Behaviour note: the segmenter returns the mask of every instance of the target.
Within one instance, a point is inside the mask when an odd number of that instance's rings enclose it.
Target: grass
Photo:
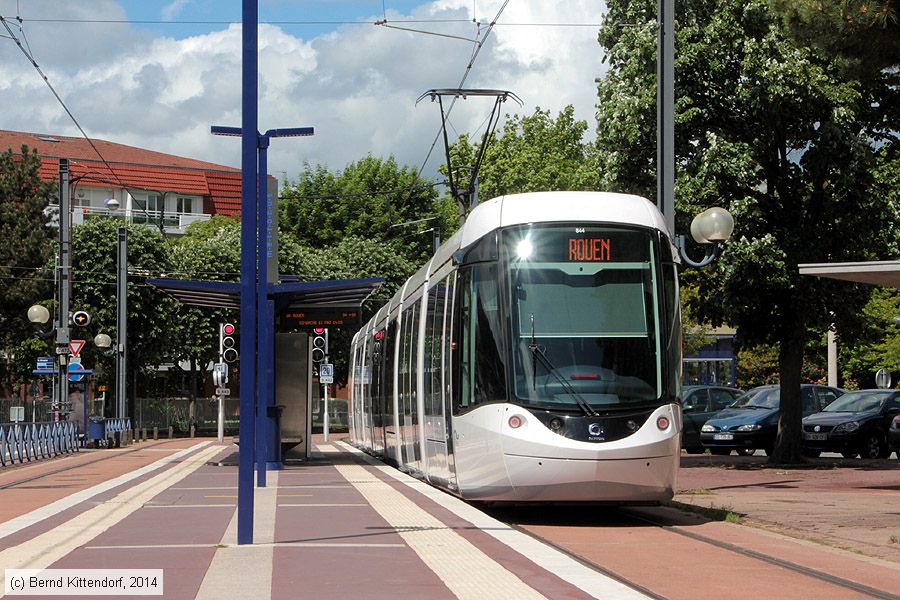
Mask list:
[[[677,495],[710,495],[714,493],[708,488],[690,488],[692,489],[681,490],[677,492]]]
[[[746,516],[735,512],[729,506],[715,507],[716,506],[706,507],[674,501],[669,501],[665,505],[684,511],[701,515],[711,520],[728,522],[738,524],[742,524]]]
[[[900,536],[895,535],[891,535],[889,539],[889,543],[892,544],[900,544]]]

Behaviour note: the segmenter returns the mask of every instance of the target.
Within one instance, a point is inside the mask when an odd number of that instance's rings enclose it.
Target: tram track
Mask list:
[[[825,582],[839,587],[885,600],[900,600],[900,596],[875,588],[811,568],[777,557],[746,548],[705,535],[690,531],[680,527],[658,522],[645,516],[637,515],[626,509],[622,509],[632,518],[660,528],[667,532],[678,535],[744,556],[796,572]]]
[[[43,472],[7,483],[0,484],[0,490],[4,490],[12,488],[58,474],[97,464],[114,458],[166,444],[173,440],[163,440],[148,446],[144,446],[127,450],[119,450],[93,460],[78,463],[52,470]],[[36,463],[31,466],[39,466]]]
[[[655,600],[669,600],[670,596],[655,591],[653,585],[642,582],[615,569],[607,567],[573,549],[560,532],[567,527],[592,527],[598,531],[597,539],[602,539],[603,529],[609,527],[650,526],[665,533],[687,539],[752,560],[809,577],[844,591],[885,600],[900,600],[900,595],[809,567],[769,554],[748,548],[656,519],[642,510],[620,508],[613,511],[620,519],[609,520],[610,514],[606,513],[604,521],[595,523],[585,522],[582,515],[561,518],[552,512],[547,519],[528,517],[524,523],[517,523],[508,518],[502,510],[494,516],[513,528],[555,548],[588,567],[625,585]]]

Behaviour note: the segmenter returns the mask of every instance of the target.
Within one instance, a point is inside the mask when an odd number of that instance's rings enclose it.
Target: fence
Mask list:
[[[190,399],[185,397],[175,397],[171,398],[138,398],[135,403],[133,421],[138,429],[158,427],[162,430],[172,427],[176,434],[188,434],[192,420],[190,416]],[[217,431],[218,415],[218,399],[197,398],[194,403],[194,414],[193,423],[196,427],[197,433],[215,435]],[[239,397],[225,397],[225,435],[237,435],[239,422]]]
[[[10,414],[10,408],[21,406],[25,407],[25,421],[32,422],[49,422],[54,420],[49,397],[33,402],[30,396],[27,401],[17,398],[0,398],[0,421],[6,420]]]
[[[0,423],[0,465],[5,466],[16,462],[20,463],[52,457],[61,454],[76,452],[78,447],[78,436],[75,424],[68,422],[42,422],[40,423]]]

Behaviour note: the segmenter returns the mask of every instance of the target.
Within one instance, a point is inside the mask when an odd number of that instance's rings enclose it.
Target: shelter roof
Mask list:
[[[839,263],[811,263],[798,265],[800,274],[875,285],[900,288],[900,260],[889,260],[887,261],[847,262]]]

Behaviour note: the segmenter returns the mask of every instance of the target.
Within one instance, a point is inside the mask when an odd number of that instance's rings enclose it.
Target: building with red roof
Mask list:
[[[15,154],[20,154],[23,146],[36,150],[42,161],[40,175],[46,181],[56,181],[58,177],[59,158],[69,158],[73,224],[77,224],[94,215],[117,213],[135,222],[161,227],[166,233],[181,234],[190,223],[205,220],[217,214],[236,218],[240,217],[241,174],[239,169],[101,140],[45,134],[0,130],[0,151],[11,150]]]

